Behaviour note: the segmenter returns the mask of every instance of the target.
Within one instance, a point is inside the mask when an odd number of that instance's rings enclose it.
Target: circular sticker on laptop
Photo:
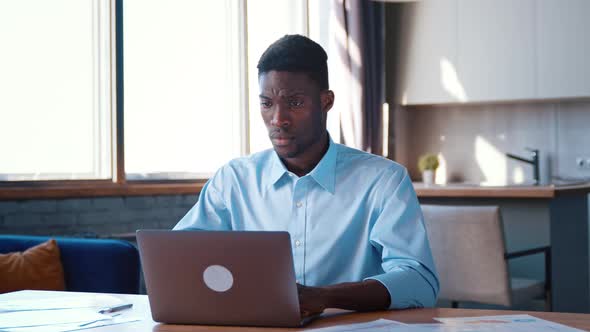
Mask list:
[[[233,285],[233,276],[231,272],[225,267],[220,265],[211,265],[204,270],[203,277],[204,281],[207,286],[214,291],[219,292],[225,292],[229,290]]]

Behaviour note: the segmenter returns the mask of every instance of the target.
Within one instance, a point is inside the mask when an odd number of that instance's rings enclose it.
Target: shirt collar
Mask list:
[[[273,148],[271,152],[270,163],[270,170],[269,174],[268,179],[267,189],[276,184],[284,175],[288,173],[288,171],[280,159],[277,153]]]
[[[335,192],[335,176],[337,153],[337,146],[329,136],[329,145],[328,149],[320,161],[312,171],[308,175],[314,179],[319,185],[332,194]],[[268,187],[267,189],[276,184],[288,171],[280,159],[275,151],[272,151],[270,160],[271,166],[268,178]]]
[[[334,195],[335,189],[335,184],[337,152],[337,146],[332,140],[329,136],[329,148],[320,161],[316,166],[309,174],[315,181],[327,191]]]

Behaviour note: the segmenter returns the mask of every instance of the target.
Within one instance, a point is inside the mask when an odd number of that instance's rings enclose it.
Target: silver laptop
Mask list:
[[[301,321],[289,233],[285,232],[213,231],[194,231],[138,230],[137,237],[143,271],[153,319],[158,322],[176,324],[225,325],[289,327],[301,326],[309,321]]]

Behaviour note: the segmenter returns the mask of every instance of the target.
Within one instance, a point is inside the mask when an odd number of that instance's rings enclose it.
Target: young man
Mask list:
[[[269,133],[273,148],[250,156],[233,160],[221,168],[205,185],[196,204],[173,229],[288,231],[291,235],[302,316],[314,315],[329,307],[363,311],[391,308],[396,309],[433,306],[440,289],[418,201],[407,172],[402,166],[387,159],[334,143],[326,130],[327,114],[334,104],[334,94],[328,87],[327,55],[320,45],[303,36],[287,35],[270,45],[258,62],[261,113]]]

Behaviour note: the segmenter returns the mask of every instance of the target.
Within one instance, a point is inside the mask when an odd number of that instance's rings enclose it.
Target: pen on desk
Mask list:
[[[134,305],[132,304],[122,304],[124,305],[120,305],[103,309],[99,310],[98,312],[101,314],[111,313],[120,311],[126,309],[130,308]]]

